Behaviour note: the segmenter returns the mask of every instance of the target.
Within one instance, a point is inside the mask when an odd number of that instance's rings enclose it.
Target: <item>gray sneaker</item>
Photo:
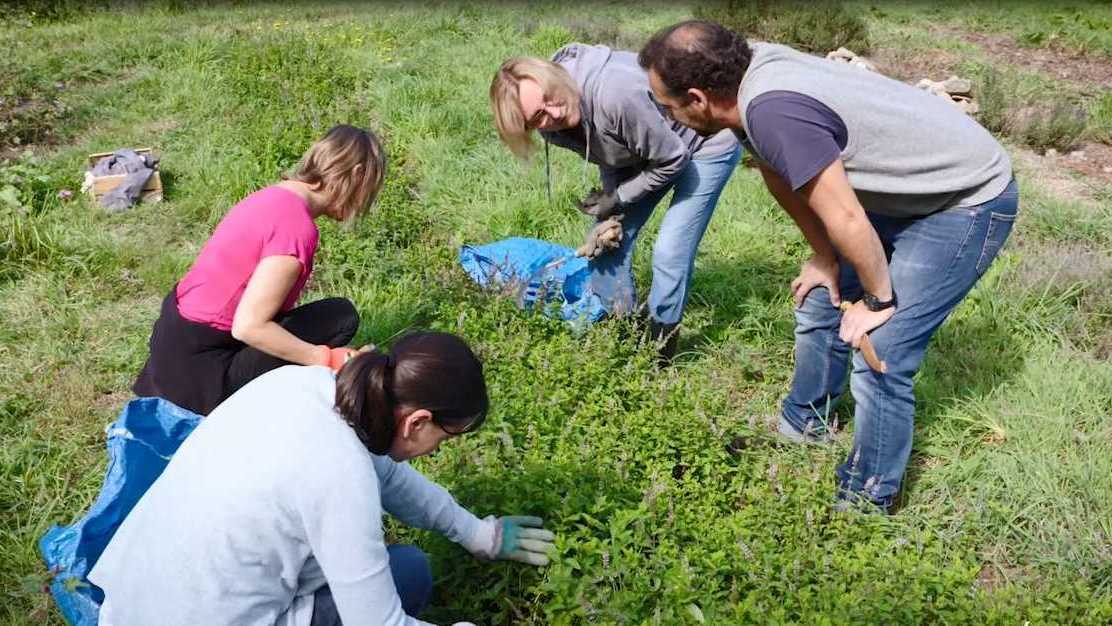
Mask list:
[[[781,437],[793,443],[801,444],[830,445],[832,442],[832,436],[828,431],[816,432],[802,432],[796,429],[785,417],[781,416],[778,427],[778,432]]]
[[[831,507],[832,511],[836,514],[848,514],[857,513],[869,515],[891,515],[890,509],[863,498],[851,498],[841,497],[836,499]]]

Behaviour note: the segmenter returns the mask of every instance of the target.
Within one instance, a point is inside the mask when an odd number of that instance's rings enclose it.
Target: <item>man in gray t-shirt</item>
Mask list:
[[[828,412],[844,391],[851,348],[859,348],[867,334],[887,368],[874,372],[861,357],[854,357],[850,384],[856,403],[854,445],[849,457],[838,469],[838,509],[860,500],[888,511],[895,501],[910,453],[914,414],[913,378],[922,361],[930,337],[990,265],[1009,234],[1017,212],[1018,194],[1007,152],[983,127],[947,102],[908,85],[856,67],[814,57],[777,44],[752,43],[714,22],[688,21],[662,30],[647,43],[639,57],[657,101],[676,120],[705,134],[731,128],[757,162],[768,189],[797,224],[814,252],[790,287],[796,304],[796,365],[791,392],[783,403],[779,431],[794,441],[826,442]]]

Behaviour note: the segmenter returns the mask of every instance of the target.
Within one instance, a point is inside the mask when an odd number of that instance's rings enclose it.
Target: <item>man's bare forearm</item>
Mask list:
[[[775,172],[762,165],[760,171],[771,194],[794,221],[810,245],[815,255],[823,259],[835,260],[835,249],[823,224],[807,205],[805,200],[796,192]]]
[[[887,260],[881,243],[872,225],[867,218],[849,218],[827,225],[827,231],[834,246],[841,254],[844,260],[853,267],[864,290],[882,300],[890,300],[892,292]]]
[[[881,242],[850,184],[841,161],[836,160],[802,188],[801,199],[807,209],[825,228],[825,232],[833,246],[854,269],[864,290],[882,300],[888,300],[893,296],[887,259]]]

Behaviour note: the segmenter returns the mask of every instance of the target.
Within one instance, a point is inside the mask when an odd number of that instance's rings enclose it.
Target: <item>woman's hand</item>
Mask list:
[[[622,205],[618,197],[616,192],[606,192],[598,189],[594,189],[582,200],[577,205],[580,211],[586,214],[594,217],[598,220],[605,220],[621,211]]]
[[[505,516],[500,518],[495,543],[500,546],[495,558],[501,560],[512,560],[537,566],[545,566],[550,562],[547,553],[554,549],[555,534],[543,528],[543,519],[533,516]]]
[[[490,560],[511,560],[538,566],[543,566],[549,563],[548,553],[554,549],[555,534],[543,528],[543,519],[533,516],[505,516],[497,518],[489,516],[481,521],[482,527],[476,536],[463,543],[464,547],[477,557]]]
[[[334,348],[328,348],[328,359],[327,366],[335,372],[339,372],[344,365],[358,354],[357,350],[347,347],[338,347]]]

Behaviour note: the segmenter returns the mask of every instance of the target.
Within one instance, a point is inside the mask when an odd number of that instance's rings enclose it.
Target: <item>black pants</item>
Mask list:
[[[298,338],[313,344],[334,347],[346,346],[353,338],[359,326],[359,316],[352,303],[345,298],[329,298],[299,306],[280,316],[276,319],[282,327]],[[244,345],[232,358],[224,380],[229,395],[262,374],[291,363],[282,359],[265,353],[255,348]]]
[[[263,373],[288,364],[285,360],[268,355],[237,340],[228,332],[185,319],[178,312],[175,286],[163,301],[160,317],[155,323],[150,340],[150,355],[132,388],[137,395],[161,397],[198,414],[206,415],[235,391]],[[294,308],[275,319],[288,331],[307,342],[335,347],[348,345],[358,328],[359,317],[352,303],[344,298],[329,298]]]

